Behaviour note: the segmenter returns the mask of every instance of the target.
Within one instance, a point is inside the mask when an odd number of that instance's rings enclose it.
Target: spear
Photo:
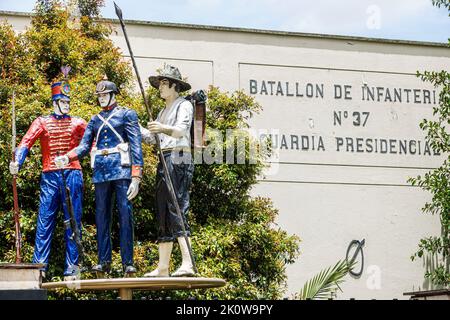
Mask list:
[[[168,170],[167,165],[165,160],[161,149],[159,135],[155,133],[155,138],[158,154],[162,165],[166,184],[170,194],[172,202],[176,210],[177,215],[180,220],[185,240],[193,266],[194,272],[198,274],[198,272],[193,255],[192,249],[186,233],[181,212],[176,195],[171,177]],[[153,121],[152,113],[146,96],[144,90],[133,53],[131,47],[123,19],[122,11],[114,1],[115,11],[117,16],[118,16],[124,36],[125,38],[132,62],[137,78],[140,89],[144,102],[148,116],[150,121]]]
[[[18,201],[17,184],[16,179],[17,181],[17,174],[14,174],[12,181],[13,192],[14,208],[15,234],[16,239],[15,243],[16,249],[16,263],[22,263],[21,250],[21,241],[20,220],[19,222],[20,215]],[[13,90],[12,101],[12,162],[15,162],[16,136],[16,131],[15,98],[15,93]]]

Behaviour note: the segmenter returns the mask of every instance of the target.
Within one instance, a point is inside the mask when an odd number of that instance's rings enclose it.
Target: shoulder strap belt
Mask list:
[[[97,115],[98,117],[103,123],[100,127],[97,134],[96,140],[98,143],[99,136],[104,126],[106,125],[110,128],[120,141],[122,143],[124,143],[124,141],[122,137],[114,128],[109,122],[113,115],[115,110],[114,109],[110,116],[106,119],[102,116],[99,114]]]

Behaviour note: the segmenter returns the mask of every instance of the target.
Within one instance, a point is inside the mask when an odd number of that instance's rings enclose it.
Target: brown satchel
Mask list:
[[[200,149],[205,148],[205,140],[206,118],[206,106],[207,96],[204,90],[198,90],[184,98],[192,103],[194,111],[190,132],[191,138],[191,149]]]

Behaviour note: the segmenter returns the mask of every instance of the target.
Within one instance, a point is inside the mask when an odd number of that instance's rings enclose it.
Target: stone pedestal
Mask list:
[[[42,281],[41,271],[46,265],[40,264],[20,264],[4,263],[0,263],[0,290],[9,290],[32,289],[40,289]]]
[[[411,296],[410,300],[450,300],[450,289],[442,289],[438,290],[423,291],[409,292],[403,294],[406,295]]]
[[[41,290],[42,278],[41,270],[46,266],[42,264],[22,264],[0,263],[0,299],[13,299],[15,300],[28,299],[32,300],[37,299],[46,299],[47,295],[46,290]]]

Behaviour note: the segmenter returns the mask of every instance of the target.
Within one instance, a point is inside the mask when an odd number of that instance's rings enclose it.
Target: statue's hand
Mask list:
[[[165,131],[165,127],[162,123],[155,121],[148,123],[148,128],[151,133],[155,134],[159,133],[163,133]]]
[[[138,194],[139,188],[140,178],[136,177],[132,177],[132,180],[127,192],[127,197],[130,201]]]
[[[56,157],[54,161],[57,168],[62,169],[68,165],[69,163],[69,159],[67,155],[62,155],[64,156],[60,156]]]

